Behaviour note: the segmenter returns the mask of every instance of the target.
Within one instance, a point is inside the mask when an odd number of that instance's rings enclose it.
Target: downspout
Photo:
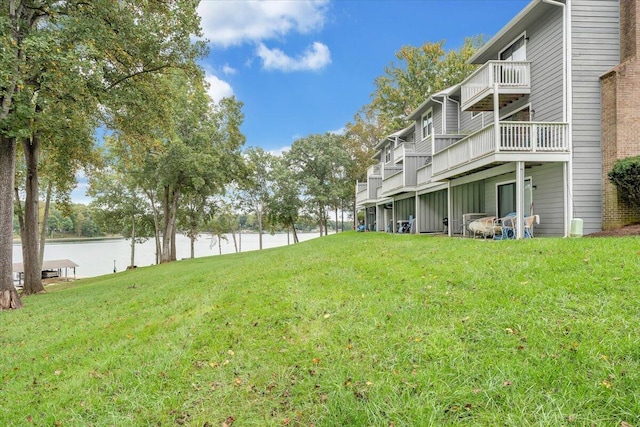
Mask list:
[[[456,109],[457,117],[457,126],[456,133],[459,133],[460,131],[460,115],[461,107],[460,102],[456,101],[455,99],[451,98],[448,96],[446,96],[446,99],[455,103],[459,107]]]
[[[563,122],[568,123],[567,139],[570,156],[566,166],[565,176],[567,189],[567,193],[565,199],[565,210],[566,214],[564,219],[565,233],[565,237],[570,236],[570,222],[574,215],[573,208],[573,151],[572,128],[572,49],[570,33],[571,25],[571,0],[566,0],[566,4],[555,0],[541,0],[545,3],[556,6],[561,7],[563,11]]]
[[[442,115],[441,120],[442,130],[442,134],[446,134],[446,106],[443,101],[439,101],[433,97],[432,96],[431,100],[441,105]],[[434,130],[433,134],[435,134],[435,128]]]

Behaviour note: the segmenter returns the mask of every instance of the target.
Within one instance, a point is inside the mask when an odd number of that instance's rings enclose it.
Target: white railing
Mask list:
[[[391,191],[399,188],[404,185],[404,174],[402,168],[396,173],[384,178],[382,184],[382,191],[383,195],[384,195]]]
[[[363,192],[367,190],[367,183],[365,182],[357,182],[356,189],[356,193],[358,193]]]
[[[438,152],[447,147],[452,145],[456,142],[465,137],[467,135],[452,134],[450,135],[435,135],[434,142],[434,152]]]
[[[557,152],[568,152],[567,123],[513,122],[500,122],[499,127],[500,142],[496,145],[496,134],[493,123],[479,131],[436,153],[433,158],[433,168],[432,173],[435,175],[463,165],[490,154],[516,152],[524,153]]]
[[[398,162],[404,158],[406,154],[410,154],[415,152],[415,142],[403,142],[394,148],[394,163]]]
[[[417,170],[417,185],[426,184],[431,182],[432,180],[432,165],[431,163],[422,167]]]
[[[383,180],[384,180],[403,171],[403,169],[402,165],[398,166],[385,166],[383,170]]]
[[[461,100],[463,109],[476,97],[486,91],[492,91],[495,84],[497,83],[500,89],[504,88],[515,89],[530,89],[531,84],[530,73],[530,63],[523,61],[488,61],[479,68],[461,84]]]

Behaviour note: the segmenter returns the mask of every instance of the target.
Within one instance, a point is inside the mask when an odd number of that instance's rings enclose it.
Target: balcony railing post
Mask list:
[[[538,128],[537,124],[533,123],[532,122],[530,133],[530,139],[532,153],[537,151],[538,143]]]

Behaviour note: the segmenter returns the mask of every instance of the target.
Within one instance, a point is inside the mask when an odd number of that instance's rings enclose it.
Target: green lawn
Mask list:
[[[24,309],[0,314],[0,425],[69,426],[284,426],[601,426],[640,425],[640,238],[533,239],[501,242],[437,237],[348,232],[283,248],[178,262],[50,287],[48,294],[23,298]]]

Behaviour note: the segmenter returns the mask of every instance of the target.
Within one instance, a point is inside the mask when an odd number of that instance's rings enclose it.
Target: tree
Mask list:
[[[239,196],[248,211],[254,213],[257,221],[259,236],[259,249],[263,249],[263,241],[264,219],[268,212],[268,208],[273,189],[273,180],[272,173],[276,157],[260,148],[250,147],[245,153],[246,160],[250,172],[246,180],[240,181],[239,192]]]
[[[11,273],[12,248],[8,225],[13,215],[14,174],[16,147],[21,140],[27,164],[23,243],[25,247],[25,289],[27,293],[39,290],[39,270],[37,237],[38,165],[41,142],[38,124],[46,117],[52,117],[47,100],[63,100],[70,105],[94,97],[99,100],[104,111],[113,113],[123,108],[122,100],[131,100],[130,91],[138,77],[194,62],[195,58],[202,52],[202,43],[193,44],[191,36],[198,32],[197,2],[148,2],[140,0],[126,0],[115,2],[108,0],[80,1],[30,0],[7,0],[0,10],[0,97],[0,176],[0,252],[0,291],[10,299],[0,301],[0,309],[12,306],[15,299]],[[55,85],[66,80],[63,76],[73,76],[72,84]]]
[[[296,140],[289,151],[284,156],[288,165],[292,169],[294,176],[302,187],[304,196],[306,196],[309,209],[317,214],[321,237],[327,230],[327,208],[335,199],[335,189],[339,182],[344,180],[343,172],[349,161],[349,157],[343,146],[344,136],[328,133],[321,135],[317,134]]]
[[[466,62],[483,42],[482,37],[478,36],[471,38],[467,38],[463,46],[457,51],[446,52],[444,48],[444,41],[433,43],[426,43],[420,47],[404,46],[395,54],[397,60],[402,61],[403,65],[392,63],[385,68],[385,74],[374,79],[375,89],[372,95],[371,108],[376,112],[377,118],[384,131],[380,137],[387,135],[394,131],[405,127],[405,116],[416,108],[428,97],[437,92],[460,82],[472,72],[476,66]]]
[[[118,164],[111,164],[110,169],[104,169],[96,171],[90,176],[88,193],[92,198],[91,207],[95,209],[97,213],[98,221],[110,230],[116,230],[130,240],[130,268],[135,267],[135,245],[146,241],[150,235],[149,217],[144,200],[131,177],[118,168]],[[111,156],[112,161],[116,160]]]
[[[298,243],[298,239],[296,230],[296,226],[303,204],[301,197],[301,189],[292,170],[288,166],[286,159],[282,158],[276,158],[273,164],[272,174],[274,183],[273,194],[269,201],[267,212],[267,220],[269,225],[273,228],[280,225],[293,232],[294,243]]]

